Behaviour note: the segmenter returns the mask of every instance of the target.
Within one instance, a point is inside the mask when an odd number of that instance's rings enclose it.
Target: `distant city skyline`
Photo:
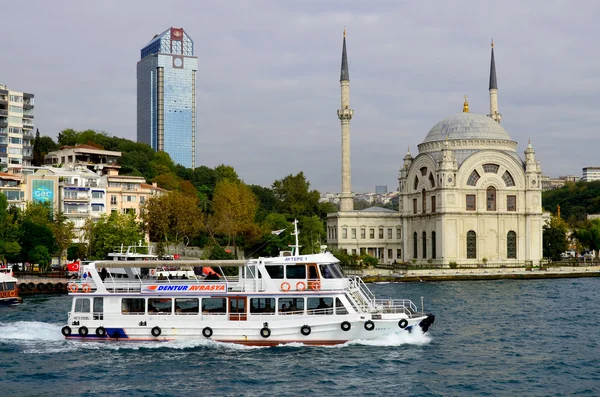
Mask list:
[[[36,107],[35,125],[43,135],[54,137],[65,128],[98,130],[136,141],[136,66],[140,50],[152,36],[171,26],[182,27],[194,38],[198,61],[197,84],[197,137],[196,165],[216,166],[222,163],[233,166],[246,183],[270,186],[274,180],[303,171],[315,190],[340,192],[339,84],[340,43],[343,29],[347,29],[348,60],[352,71],[351,95],[354,112],[351,135],[352,192],[371,192],[376,184],[396,190],[398,173],[408,147],[413,155],[431,128],[440,120],[462,110],[463,95],[468,95],[471,112],[485,114],[489,112],[488,84],[490,39],[494,38],[498,88],[498,103],[504,128],[517,143],[521,159],[530,139],[545,176],[582,175],[582,167],[599,166],[596,113],[600,103],[599,58],[592,49],[596,47],[596,17],[600,12],[600,4],[591,1],[550,3],[539,0],[527,2],[410,2],[380,1],[367,4],[358,0],[292,3],[275,1],[243,2],[185,2],[183,7],[165,7],[158,1],[85,3],[73,1],[50,3],[34,0],[26,3],[10,2],[3,6],[5,28],[17,36],[2,36],[3,60],[0,81],[11,89],[35,93]],[[62,52],[46,44],[48,35],[61,38]],[[21,16],[27,15],[28,26],[23,28]],[[140,9],[159,11],[140,15]]]

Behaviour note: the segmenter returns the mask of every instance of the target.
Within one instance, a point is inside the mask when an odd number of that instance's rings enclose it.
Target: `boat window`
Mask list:
[[[312,279],[317,279],[319,278],[317,273],[316,264],[310,264],[309,267],[309,278]]]
[[[4,283],[0,282],[0,291],[4,291],[5,290]]]
[[[148,314],[170,314],[172,311],[172,298],[148,298]]]
[[[247,266],[246,269],[246,273],[245,278],[247,279],[262,278],[262,276],[260,272],[258,271],[254,265],[250,266]],[[256,278],[255,276],[256,274]]]
[[[307,298],[307,314],[311,315],[333,314],[333,298],[329,297],[330,298]]]
[[[175,298],[175,314],[180,315],[199,314],[199,299],[195,298]]]
[[[226,314],[226,298],[202,298],[202,314]]]
[[[339,264],[329,264],[330,268],[336,277],[337,278],[345,278],[345,275]]]
[[[306,279],[306,265],[287,265],[286,268],[286,278],[289,279]]]
[[[340,278],[344,278],[343,274],[336,264],[323,264],[319,265],[322,277],[327,279]]]
[[[296,297],[286,297],[284,298],[278,298],[278,314],[304,314],[304,298]]]
[[[89,313],[90,311],[90,300],[87,298],[77,298],[75,301],[75,312],[84,312]]]
[[[16,282],[8,282],[4,283],[6,284],[6,290],[8,291],[16,289]]]
[[[103,302],[104,298],[102,297],[94,297],[93,300],[93,319],[96,320],[103,320]]]
[[[145,299],[141,298],[122,298],[122,314],[145,314]]]
[[[229,303],[230,313],[244,313],[246,312],[245,307],[245,299],[243,298],[230,298]]]
[[[337,315],[341,315],[348,314],[348,311],[341,300],[338,298],[336,298],[336,313]]]
[[[282,265],[267,265],[265,267],[269,275],[272,279],[283,279],[284,277],[284,266]]]
[[[250,298],[250,314],[274,314],[275,310],[275,298]]]

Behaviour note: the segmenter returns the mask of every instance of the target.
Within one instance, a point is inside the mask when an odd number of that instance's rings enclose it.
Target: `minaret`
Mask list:
[[[501,119],[501,115],[498,111],[498,107],[497,96],[498,91],[496,73],[494,53],[494,43],[492,39],[491,48],[491,56],[490,77],[489,82],[490,104],[490,114],[487,116],[500,123]]]
[[[340,197],[340,211],[353,211],[353,197],[351,189],[350,145],[350,124],[353,114],[353,110],[349,108],[350,104],[349,85],[349,74],[346,50],[346,31],[344,28],[340,82],[341,90],[341,108],[337,112],[339,118],[341,122],[342,144],[342,191]]]

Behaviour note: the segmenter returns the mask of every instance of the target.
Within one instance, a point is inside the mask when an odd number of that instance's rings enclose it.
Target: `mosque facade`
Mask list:
[[[333,214],[328,214],[328,244],[330,248],[346,250],[349,254],[357,247],[367,247],[363,252],[371,254],[368,247],[378,247],[373,253],[383,262],[403,262],[448,265],[510,264],[517,265],[535,263],[542,259],[542,229],[544,223],[541,202],[541,169],[532,146],[528,143],[524,162],[517,152],[517,144],[500,124],[502,115],[498,111],[498,94],[493,43],[492,46],[489,88],[490,100],[490,115],[470,113],[466,97],[463,106],[463,112],[450,116],[437,123],[418,146],[418,155],[407,153],[399,173],[399,190],[400,196],[398,212],[370,209],[366,217],[364,212],[345,209]],[[343,57],[347,56],[344,37]],[[371,228],[376,231],[374,237],[370,232]],[[362,229],[369,230],[364,235]],[[363,242],[358,236],[366,238]]]

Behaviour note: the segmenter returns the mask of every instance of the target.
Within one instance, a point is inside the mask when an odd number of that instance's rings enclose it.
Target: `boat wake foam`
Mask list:
[[[17,321],[19,322],[7,323],[0,322],[0,342],[4,342],[12,340],[23,341],[62,341],[64,338],[61,333],[61,326],[42,322],[30,321]]]

